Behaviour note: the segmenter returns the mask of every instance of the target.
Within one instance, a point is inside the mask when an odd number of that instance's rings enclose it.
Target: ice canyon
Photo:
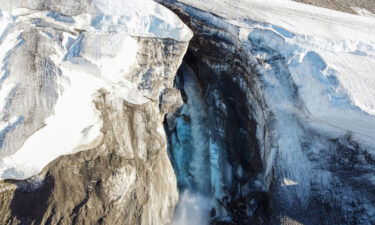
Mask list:
[[[0,0],[0,225],[80,224],[127,225],[299,225],[348,224],[368,225],[375,224],[375,6],[371,1],[247,0]]]

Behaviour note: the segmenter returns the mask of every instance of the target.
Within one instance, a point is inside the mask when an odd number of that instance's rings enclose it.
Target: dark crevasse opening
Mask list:
[[[206,56],[198,51],[189,50],[178,72],[176,79],[176,87],[180,89],[185,102],[180,111],[171,118],[166,119],[166,128],[169,140],[169,154],[176,173],[180,195],[180,202],[177,207],[174,221],[174,225],[195,224],[248,224],[253,222],[262,223],[267,220],[268,206],[268,195],[261,186],[257,178],[263,169],[259,144],[256,136],[257,124],[250,111],[252,108],[245,93],[240,86],[241,84],[231,69],[219,70],[213,70]]]

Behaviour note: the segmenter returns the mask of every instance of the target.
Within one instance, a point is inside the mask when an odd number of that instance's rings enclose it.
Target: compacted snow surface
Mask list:
[[[141,93],[128,75],[137,62],[138,43],[136,37],[168,38],[187,42],[192,36],[190,29],[180,21],[177,16],[164,7],[152,1],[146,0],[123,1],[119,0],[95,0],[77,13],[72,0],[63,3],[53,2],[47,5],[39,4],[43,1],[16,1],[0,0],[0,109],[1,113],[0,124],[0,179],[24,179],[37,174],[49,163],[60,156],[92,148],[101,140],[102,119],[94,103],[94,98],[100,95],[99,90],[111,90],[119,97],[133,104],[142,104],[149,101],[146,93]]]

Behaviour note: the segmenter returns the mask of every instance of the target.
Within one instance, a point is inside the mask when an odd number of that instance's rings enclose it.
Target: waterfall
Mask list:
[[[208,109],[204,98],[204,94],[197,76],[191,68],[185,62],[181,67],[179,75],[183,83],[183,89],[186,96],[187,100],[176,122],[176,131],[172,136],[172,148],[171,152],[172,160],[174,164],[181,194],[180,198],[180,202],[176,210],[174,221],[174,225],[194,224],[201,225],[208,223],[209,215],[211,208],[215,207],[215,200],[214,196],[221,191],[216,190],[221,188],[220,181],[221,174],[218,172],[220,169],[219,164],[219,147],[211,140]],[[194,221],[186,221],[194,215]]]

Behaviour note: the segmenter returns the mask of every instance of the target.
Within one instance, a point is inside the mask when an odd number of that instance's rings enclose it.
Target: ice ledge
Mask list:
[[[130,0],[126,1],[120,0],[68,0],[64,1],[56,0],[18,0],[12,1],[4,0],[0,0],[0,10],[9,14],[12,19],[19,20],[35,19],[36,18],[45,18],[52,19],[59,23],[82,30],[95,30],[113,32],[124,32],[132,36],[171,39],[182,42],[187,42],[192,38],[193,34],[191,30],[172,12],[163,6],[150,0]]]

